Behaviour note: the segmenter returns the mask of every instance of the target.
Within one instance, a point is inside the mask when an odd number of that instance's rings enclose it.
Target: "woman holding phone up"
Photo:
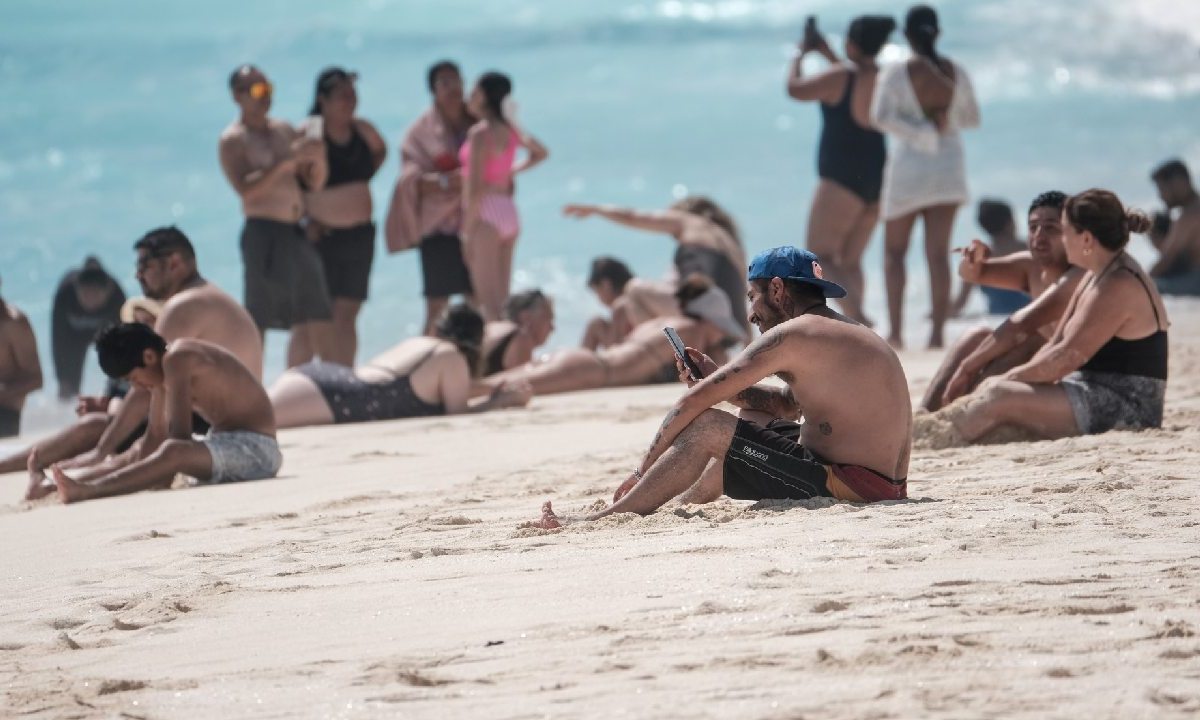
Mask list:
[[[886,153],[884,137],[870,122],[870,108],[879,68],[874,60],[897,23],[887,16],[859,16],[850,23],[845,42],[846,61],[840,59],[816,28],[815,18],[810,17],[799,49],[793,60],[787,82],[788,95],[799,102],[820,101],[823,123],[818,153],[819,180],[809,216],[806,247],[821,257],[824,271],[831,280],[847,288],[847,296],[839,301],[847,316],[866,325],[873,324],[863,313],[864,284],[861,259],[878,219],[881,186]],[[805,77],[802,66],[804,57],[814,51],[829,60],[831,67],[818,74]]]

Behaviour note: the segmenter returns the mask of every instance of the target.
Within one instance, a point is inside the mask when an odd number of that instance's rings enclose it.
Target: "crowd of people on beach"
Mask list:
[[[275,435],[280,428],[468,413],[524,406],[536,395],[664,382],[686,383],[642,460],[602,512],[651,512],[670,500],[835,498],[864,503],[905,497],[914,430],[936,422],[960,443],[980,442],[1002,428],[1043,439],[1162,425],[1167,373],[1167,315],[1161,294],[1200,294],[1200,198],[1182,161],[1168,161],[1151,174],[1167,210],[1152,219],[1105,190],[1038,192],[1028,207],[1026,248],[1007,202],[984,199],[977,220],[991,240],[959,248],[960,299],[951,302],[950,237],[955,215],[968,198],[960,131],[980,125],[980,114],[966,70],[937,51],[938,17],[919,4],[904,19],[911,59],[882,68],[874,60],[897,25],[884,15],[855,18],[847,33],[843,61],[810,19],[787,77],[788,95],[819,104],[824,118],[805,250],[786,245],[749,256],[732,214],[708,197],[688,196],[659,211],[574,203],[562,210],[675,240],[672,280],[640,279],[615,256],[594,258],[586,283],[610,315],[589,320],[579,346],[536,357],[555,329],[554,300],[538,289],[511,292],[513,256],[520,229],[513,178],[547,160],[548,150],[512,118],[510,78],[495,71],[481,75],[467,94],[459,66],[441,60],[426,73],[433,104],[407,129],[400,147],[401,172],[389,201],[382,235],[388,252],[419,249],[424,279],[425,329],[357,367],[357,316],[367,299],[377,231],[369,182],[388,157],[382,133],[356,112],[356,74],[335,66],[319,73],[310,115],[296,126],[270,115],[273,85],[261,68],[240,65],[228,79],[238,117],[220,134],[218,162],[242,206],[243,302],[203,278],[194,244],[176,227],[153,228],[134,243],[136,277],[144,295],[127,299],[115,278],[92,257],[62,278],[53,303],[53,346],[59,398],[76,399],[78,421],[0,460],[0,473],[26,470],[28,500],[56,494],[64,503],[169,486],[178,473],[205,484],[275,477],[283,461]],[[970,287],[980,287],[1001,324],[970,330],[952,345],[914,415],[899,358],[905,257],[917,218],[923,222],[932,296],[930,347],[942,347],[944,322],[964,307]],[[16,307],[0,303],[0,437],[17,433],[24,398],[43,384],[32,326]],[[889,318],[885,339],[863,312],[862,252],[882,218]],[[272,328],[289,331],[287,370],[269,388],[263,385],[263,336]],[[83,359],[92,344],[109,384],[102,396],[79,396]],[[1161,257],[1147,272],[1124,250],[1132,233],[1147,233]],[[808,53],[824,55],[831,68],[810,77],[802,66]],[[536,525],[555,528],[563,521],[547,502]],[[663,336],[671,328],[686,348],[681,356]]]

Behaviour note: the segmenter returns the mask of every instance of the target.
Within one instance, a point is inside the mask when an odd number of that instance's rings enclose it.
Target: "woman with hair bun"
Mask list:
[[[844,63],[816,29],[815,19],[810,20],[788,75],[787,94],[798,102],[820,101],[823,123],[818,152],[819,180],[809,216],[806,246],[821,257],[827,279],[847,287],[847,295],[839,301],[847,317],[871,326],[862,309],[864,286],[861,258],[878,221],[879,203],[886,152],[884,137],[870,122],[870,109],[879,68],[875,59],[897,24],[891,17],[867,15],[855,18],[847,29]],[[813,76],[803,76],[803,57],[812,52],[820,53],[833,66]]]
[[[520,228],[518,215],[513,199],[513,177],[544,161],[549,153],[539,141],[516,126],[507,102],[512,90],[512,83],[506,75],[489,71],[479,78],[468,99],[468,110],[481,121],[472,127],[459,153],[465,177],[463,189],[463,227],[465,259],[482,315],[487,322],[503,319],[503,306],[509,295],[515,244]],[[524,147],[528,153],[526,160],[513,164],[518,146]]]
[[[1150,219],[1139,210],[1125,210],[1117,196],[1107,190],[1091,189],[1067,199],[1063,212],[1064,244],[1069,262],[1087,271],[1050,341],[1027,362],[999,378],[986,381],[951,421],[966,441],[973,441],[1001,425],[1017,426],[1045,439],[1115,430],[1161,427],[1168,365],[1167,314],[1153,282],[1125,249],[1131,233],[1145,233],[1150,227]]]
[[[919,216],[923,221],[931,294],[931,328],[929,348],[943,346],[943,328],[950,306],[949,243],[957,208],[968,199],[964,156],[959,130],[977,127],[981,119],[970,80],[963,68],[935,50],[940,31],[936,12],[927,5],[917,5],[908,10],[904,33],[914,54],[907,62],[892,65],[881,70],[871,108],[871,121],[893,138],[884,173],[881,214],[885,223],[885,270],[890,328],[888,341],[896,347],[902,347],[903,298],[906,281],[905,260],[913,228]]]

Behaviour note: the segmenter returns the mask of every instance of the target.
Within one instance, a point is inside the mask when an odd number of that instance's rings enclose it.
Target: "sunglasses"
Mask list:
[[[246,87],[244,87],[240,90],[249,94],[252,99],[259,100],[270,97],[273,93],[273,86],[270,82],[264,81],[257,81]]]

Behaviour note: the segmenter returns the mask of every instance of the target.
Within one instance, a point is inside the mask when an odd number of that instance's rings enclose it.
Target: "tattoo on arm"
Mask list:
[[[672,408],[667,414],[664,419],[652,442],[650,449],[646,452],[646,459],[651,455],[658,446],[661,441],[666,429],[670,424],[680,413],[679,408]]]
[[[735,395],[735,399],[745,405],[749,409],[778,415],[781,397],[777,392],[756,386],[752,386]]]

